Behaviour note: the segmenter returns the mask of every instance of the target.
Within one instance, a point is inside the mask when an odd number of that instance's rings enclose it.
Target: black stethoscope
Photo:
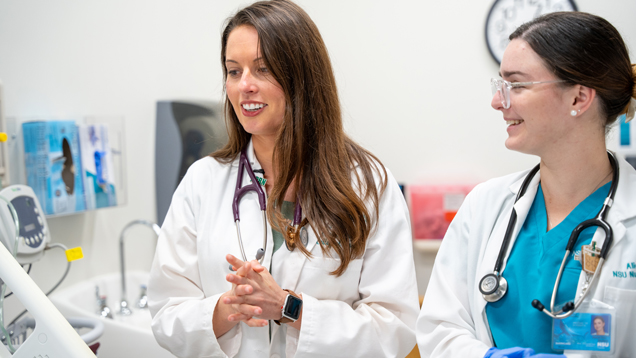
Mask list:
[[[261,264],[263,259],[267,245],[266,203],[266,196],[257,179],[246,155],[247,146],[245,146],[240,153],[239,164],[236,187],[233,199],[232,207],[239,245],[242,257],[245,262],[247,261],[243,245],[240,228],[239,204],[242,197],[249,191],[255,191],[258,197],[259,205],[262,213],[263,231],[263,243],[262,248],[259,248],[256,253],[256,258]],[[302,209],[300,205],[300,200],[296,200],[293,222],[286,229],[288,235],[291,239],[291,243],[286,242],[287,248],[291,251],[295,246],[295,242],[300,241],[303,245],[307,245],[308,235],[306,227],[307,219],[302,219]],[[251,180],[251,185],[242,186],[244,172],[246,171]]]
[[[549,312],[540,301],[536,299],[532,301],[532,306],[553,318],[561,319],[570,316],[580,305],[590,291],[585,289],[582,295],[576,302],[570,301],[565,304],[561,310],[555,312],[554,307],[559,284],[565,267],[566,261],[573,249],[581,232],[587,228],[595,226],[601,228],[605,233],[605,240],[599,256],[599,261],[589,286],[593,284],[599,274],[613,240],[612,228],[605,220],[606,215],[613,202],[618,183],[619,173],[618,163],[613,153],[607,151],[613,171],[613,177],[611,187],[602,207],[596,217],[582,222],[572,231],[566,248],[566,252],[560,267],[552,294]],[[517,215],[513,205],[512,211],[501,247],[492,273],[486,275],[480,280],[479,289],[484,299],[488,302],[496,302],[505,296],[508,286],[507,282],[500,272],[509,244],[516,221]],[[524,180],[515,200],[515,203],[524,195],[532,179],[539,170],[540,165],[536,165],[528,174]]]

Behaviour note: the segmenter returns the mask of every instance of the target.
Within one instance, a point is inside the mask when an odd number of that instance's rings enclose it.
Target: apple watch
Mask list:
[[[282,323],[288,323],[297,321],[300,316],[301,311],[303,302],[301,298],[291,290],[284,289],[288,294],[285,299],[281,309],[282,316],[280,320],[275,320],[274,322],[279,325]]]

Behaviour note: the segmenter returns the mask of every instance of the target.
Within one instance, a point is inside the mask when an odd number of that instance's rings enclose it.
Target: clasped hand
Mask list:
[[[231,273],[226,276],[226,280],[232,284],[232,288],[222,299],[223,303],[231,306],[234,313],[228,316],[228,321],[242,321],[252,327],[262,327],[267,325],[269,320],[277,320],[281,318],[281,306],[288,294],[280,288],[266,268],[259,264],[256,260],[248,262],[244,262],[231,255],[227,254],[226,259],[231,265],[235,273]]]

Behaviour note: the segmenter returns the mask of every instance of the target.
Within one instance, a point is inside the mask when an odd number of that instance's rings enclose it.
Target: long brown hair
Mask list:
[[[344,273],[350,261],[362,256],[368,239],[377,223],[379,199],[386,186],[386,170],[377,158],[357,144],[344,133],[341,112],[334,75],[326,47],[316,26],[304,10],[289,0],[259,1],[241,10],[228,20],[222,35],[221,63],[224,69],[224,79],[228,79],[225,65],[227,44],[230,33],[239,26],[252,26],[258,32],[260,53],[267,68],[283,90],[286,103],[284,119],[278,134],[273,155],[277,176],[267,204],[268,221],[285,235],[285,240],[290,240],[285,231],[286,221],[278,208],[282,207],[285,194],[292,183],[296,186],[303,213],[316,233],[323,252],[329,256],[337,255],[341,260],[340,266],[331,274],[339,276]],[[210,155],[221,162],[228,163],[235,159],[250,139],[250,134],[243,129],[226,95],[225,113],[229,136],[229,144]],[[297,245],[304,255],[312,257],[303,245]]]

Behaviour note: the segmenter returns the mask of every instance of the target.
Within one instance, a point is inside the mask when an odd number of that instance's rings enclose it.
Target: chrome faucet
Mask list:
[[[104,295],[100,295],[99,292],[99,287],[95,285],[95,291],[98,309],[97,313],[102,317],[105,318],[113,319],[113,317],[112,313],[110,309],[106,304],[106,296]]]
[[[121,275],[122,293],[120,305],[120,309],[119,314],[124,315],[129,315],[132,313],[127,302],[126,297],[127,296],[126,291],[125,266],[124,251],[124,240],[126,231],[133,226],[140,224],[146,226],[150,228],[154,231],[157,236],[159,236],[161,230],[159,226],[152,222],[145,220],[134,220],[125,226],[120,235],[120,263]]]

